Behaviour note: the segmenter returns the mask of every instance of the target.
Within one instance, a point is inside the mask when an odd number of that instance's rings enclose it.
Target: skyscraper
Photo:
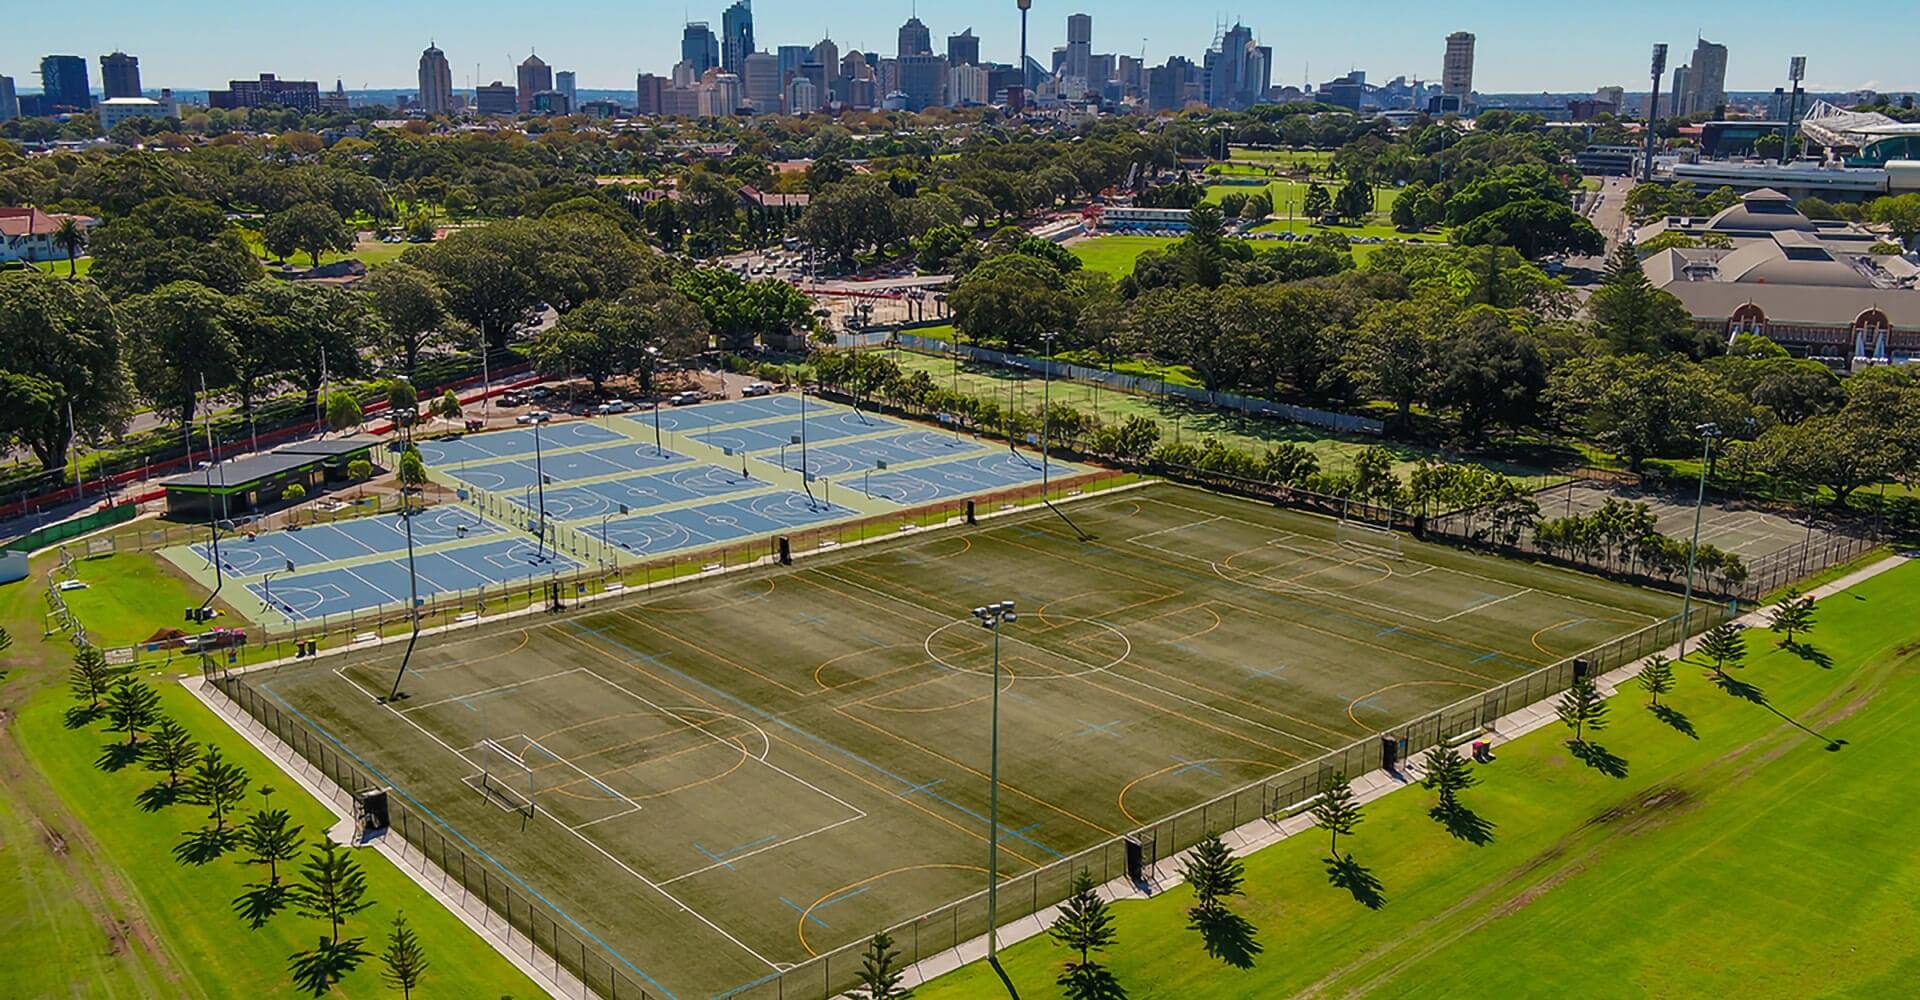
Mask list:
[[[947,60],[952,66],[979,65],[979,40],[968,27],[958,34],[947,36]]]
[[[906,95],[906,110],[916,112],[943,104],[947,72],[946,59],[929,51],[912,55],[904,55],[898,59],[898,90]]]
[[[517,68],[517,81],[516,93],[518,110],[522,113],[529,113],[533,110],[532,101],[535,94],[553,90],[552,68],[536,55],[531,54]]]
[[[0,75],[0,123],[19,116],[18,100],[13,77]]]
[[[117,51],[100,57],[104,97],[108,99],[143,97],[137,57]]]
[[[636,113],[642,115],[657,115],[663,113],[664,100],[663,95],[668,82],[665,78],[649,73],[639,73],[636,79]]]
[[[829,38],[823,38],[811,51],[812,60],[821,64],[823,74],[820,80],[815,80],[818,90],[815,98],[823,104],[829,99],[829,88],[841,76],[840,55],[837,44]]]
[[[915,15],[902,25],[898,32],[897,57],[904,58],[908,56],[932,53],[930,31]]]
[[[1715,113],[1727,103],[1725,86],[1728,52],[1726,46],[1708,41],[1703,38],[1697,40],[1688,70],[1687,89],[1682,94],[1681,114]]]
[[[698,79],[709,69],[719,65],[719,43],[706,22],[689,22],[684,27],[681,49],[682,61],[690,64],[694,78]]]
[[[65,55],[49,55],[42,58],[40,69],[43,96],[40,103],[44,114],[66,109],[81,111],[88,110],[92,104],[86,61],[79,56]]]
[[[729,72],[737,74],[743,73],[746,57],[755,51],[752,13],[749,0],[736,0],[733,4],[725,9],[722,16],[722,67]]]
[[[741,78],[744,95],[756,114],[773,114],[780,112],[783,86],[784,82],[779,71],[777,57],[771,53],[754,52],[744,56]]]
[[[811,50],[808,46],[794,45],[780,45],[775,52],[779,77],[783,88],[798,72],[800,67],[811,55]]]
[[[1061,72],[1064,77],[1078,81],[1078,85],[1084,88],[1092,83],[1090,79],[1090,68],[1092,17],[1084,13],[1074,13],[1067,18],[1067,41],[1065,62]],[[1082,95],[1075,93],[1067,96],[1078,97]]]
[[[1458,97],[1462,108],[1469,103],[1472,89],[1476,36],[1470,32],[1457,31],[1447,36],[1443,64],[1441,82],[1443,97]]]
[[[418,67],[418,97],[421,108],[429,115],[445,115],[452,111],[452,86],[450,64],[443,52],[431,43],[421,54]]]
[[[1264,67],[1251,30],[1238,23],[1222,34],[1220,45],[1206,54],[1206,101],[1210,106],[1237,110],[1246,108],[1262,97],[1270,67]]]
[[[555,76],[555,84],[554,89],[565,96],[569,110],[574,111],[578,110],[576,74],[574,71],[559,71]]]

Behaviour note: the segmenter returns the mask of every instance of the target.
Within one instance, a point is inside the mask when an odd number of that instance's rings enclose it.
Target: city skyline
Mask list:
[[[561,24],[505,4],[480,18],[474,5],[422,0],[407,18],[422,36],[410,39],[385,10],[347,3],[318,20],[275,9],[227,25],[235,41],[223,51],[206,51],[204,24],[145,6],[106,0],[98,18],[72,19],[42,5],[14,13],[0,48],[0,74],[12,76],[23,93],[38,89],[34,71],[45,54],[78,54],[97,70],[99,57],[122,48],[138,58],[147,88],[210,89],[266,71],[296,79],[343,80],[352,89],[410,89],[420,51],[431,40],[447,54],[454,88],[468,92],[477,84],[514,79],[514,69],[530,52],[576,73],[580,90],[628,90],[637,71],[667,75],[681,56],[678,30],[658,30],[660,15],[721,26],[727,2],[663,10],[581,0],[578,17]],[[1920,73],[1892,33],[1792,32],[1783,28],[1787,3],[1753,0],[1738,19],[1669,29],[1668,9],[1643,0],[1622,0],[1610,14],[1580,29],[1586,58],[1571,65],[1565,57],[1566,22],[1541,19],[1510,0],[1467,0],[1448,7],[1396,13],[1395,31],[1380,31],[1380,19],[1354,19],[1334,10],[1276,11],[1239,17],[1274,54],[1271,74],[1274,84],[1314,83],[1360,68],[1374,81],[1402,75],[1439,82],[1446,35],[1462,30],[1476,35],[1474,89],[1484,93],[1577,92],[1608,84],[1639,85],[1648,44],[1665,40],[1683,60],[1698,32],[1730,49],[1724,88],[1730,91],[1768,90],[1780,84],[1788,55],[1809,55],[1809,90],[1920,90]],[[1067,43],[1068,16],[1084,12],[1094,17],[1092,52],[1138,56],[1144,46],[1148,65],[1161,65],[1170,55],[1196,59],[1215,39],[1213,15],[1126,0],[1038,6],[1032,11],[1030,49],[1037,57]],[[894,52],[898,29],[916,12],[912,3],[874,7],[833,0],[805,6],[764,1],[753,9],[753,43],[760,52],[832,38],[843,50]],[[985,62],[1012,64],[1017,58],[1019,21],[1013,4],[921,16],[936,43],[971,26]],[[1861,23],[1875,8],[1841,0],[1822,9],[1836,23]],[[645,34],[580,26],[646,25]]]

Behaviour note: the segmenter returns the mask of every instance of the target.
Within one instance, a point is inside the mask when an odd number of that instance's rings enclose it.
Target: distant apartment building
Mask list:
[[[660,115],[664,113],[664,100],[663,93],[670,82],[664,78],[650,73],[641,73],[637,75],[636,88],[636,114],[646,116]]]
[[[773,53],[755,52],[745,56],[741,65],[742,85],[746,100],[757,114],[773,114],[781,111],[783,82],[779,69],[778,59]]]
[[[429,115],[443,115],[451,113],[453,93],[450,64],[443,52],[431,43],[420,55],[418,70],[418,98],[420,108]]]
[[[228,89],[208,91],[209,107],[221,109],[241,109],[281,107],[308,113],[318,112],[322,106],[318,82],[307,81],[280,80],[275,75],[263,73],[257,80],[231,80]]]
[[[19,116],[20,112],[18,98],[13,77],[0,75],[0,123]]]
[[[946,105],[955,107],[985,105],[991,102],[992,93],[989,88],[989,73],[986,68],[972,64],[962,64],[949,67],[947,74],[946,95]]]
[[[1462,107],[1470,105],[1473,85],[1476,36],[1471,32],[1457,31],[1447,35],[1442,71],[1441,96],[1458,98]]]
[[[515,87],[496,80],[489,85],[476,87],[475,111],[481,115],[515,116],[520,110]]]
[[[516,77],[518,104],[517,110],[521,113],[528,113],[532,111],[532,101],[534,94],[554,90],[552,68],[535,54],[531,54],[517,66]]]
[[[143,96],[137,57],[117,51],[100,57],[103,88],[103,95],[106,99],[123,98],[137,98]]]
[[[980,65],[979,38],[973,34],[970,27],[958,34],[947,36],[947,60],[951,66]]]
[[[42,82],[42,93],[37,104],[38,113],[45,116],[64,111],[84,112],[91,107],[92,101],[86,61],[79,56],[65,55],[48,55],[41,60],[40,71]]]
[[[109,134],[124,121],[135,118],[157,119],[178,118],[178,107],[169,89],[162,89],[159,100],[143,97],[120,97],[103,99],[94,106],[102,135]]]
[[[722,17],[721,50],[721,66],[728,72],[738,75],[744,75],[746,57],[756,51],[751,7],[749,0],[737,0],[724,10]]]
[[[555,74],[555,82],[554,89],[566,97],[571,109],[577,111],[579,107],[577,88],[577,77],[575,71],[560,71]]]
[[[804,76],[795,76],[788,84],[786,90],[786,100],[788,113],[795,115],[807,115],[819,110],[818,92],[812,80]]]

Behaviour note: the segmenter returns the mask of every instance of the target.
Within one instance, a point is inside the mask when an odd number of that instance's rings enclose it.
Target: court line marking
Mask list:
[[[524,680],[448,697],[417,705],[411,705],[399,711],[404,714],[454,702],[462,702],[466,700],[549,680],[581,671],[585,667],[575,667]]]

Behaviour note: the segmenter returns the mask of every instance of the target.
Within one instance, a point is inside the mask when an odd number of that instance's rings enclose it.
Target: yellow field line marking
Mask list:
[[[1238,758],[1227,758],[1213,757],[1190,761],[1178,762],[1140,776],[1130,781],[1121,789],[1116,798],[1116,805],[1131,823],[1139,824],[1144,822],[1128,810],[1124,802],[1127,795],[1136,785],[1161,775],[1197,764],[1226,763],[1234,763],[1247,764],[1276,771],[1282,769],[1285,765],[1277,765],[1270,762]]]
[[[801,943],[811,957],[819,955],[806,940],[805,926],[813,911],[828,900],[889,876],[913,871],[937,869],[969,871],[987,875],[987,870],[982,866],[945,863],[934,863],[902,867],[879,873],[835,889],[823,894],[801,912],[797,922],[796,933]]]
[[[1445,686],[1466,687],[1473,690],[1482,691],[1487,690],[1465,682],[1442,679],[1426,679],[1405,681],[1385,686],[1363,694],[1349,702],[1346,711],[1347,715],[1356,725],[1363,729],[1369,728],[1354,715],[1354,709],[1360,703],[1374,696],[1393,690],[1406,687],[1427,686]]]

